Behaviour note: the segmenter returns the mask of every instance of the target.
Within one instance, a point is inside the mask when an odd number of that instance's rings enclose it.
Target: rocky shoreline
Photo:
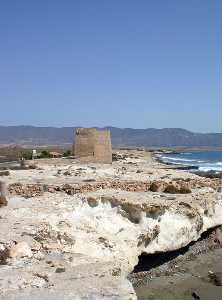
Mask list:
[[[0,279],[0,299],[48,299],[120,299],[136,299],[137,287],[141,287],[150,277],[162,276],[162,267],[170,276],[180,262],[179,258],[162,266],[156,266],[153,270],[131,273],[135,270],[140,270],[138,264],[144,255],[158,255],[162,253],[163,257],[173,251],[177,251],[200,239],[204,233],[222,223],[222,196],[220,192],[221,179],[204,178],[191,173],[169,168],[165,165],[154,160],[151,154],[145,151],[125,150],[117,151],[113,165],[85,164],[73,159],[42,159],[36,161],[36,167],[17,170],[9,170],[9,174],[1,176],[7,185],[9,193],[7,206],[0,207],[0,224],[1,228],[0,245],[1,274]],[[194,252],[196,245],[208,244],[199,241],[189,248]],[[220,247],[217,242],[212,248]]]
[[[168,168],[178,170],[188,171],[192,172],[192,173],[205,178],[214,179],[219,178],[217,179],[222,179],[222,172],[213,170],[205,171],[203,171],[199,170],[199,167],[195,165],[188,165],[184,164],[178,165],[180,164],[175,164],[172,162],[167,162],[162,159],[159,153],[160,152],[154,152],[154,159],[160,163],[165,165],[170,167]],[[175,153],[174,152],[170,152],[170,154],[174,154]],[[177,154],[181,153],[179,152],[175,152]]]

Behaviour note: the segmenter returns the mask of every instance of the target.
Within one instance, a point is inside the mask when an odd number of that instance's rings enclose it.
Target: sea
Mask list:
[[[172,154],[166,154],[160,155],[160,158],[163,162],[188,166],[194,166],[194,168],[200,170],[198,171],[207,172],[213,171],[216,173],[221,173],[222,171],[222,151],[202,151],[198,152],[197,151],[193,152],[188,152]]]

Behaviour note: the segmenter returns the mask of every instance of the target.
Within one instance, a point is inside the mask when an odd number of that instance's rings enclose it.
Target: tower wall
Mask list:
[[[81,159],[81,161],[89,162],[108,163],[112,163],[112,148],[111,143],[110,132],[107,130],[100,131],[93,128],[88,129],[84,128],[77,128],[75,134],[74,153],[77,158]]]

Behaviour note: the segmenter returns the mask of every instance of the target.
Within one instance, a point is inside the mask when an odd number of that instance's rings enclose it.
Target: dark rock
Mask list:
[[[194,171],[196,172],[191,172],[199,176],[212,179],[217,178],[222,179],[222,172],[208,171],[209,172],[199,171]]]
[[[210,279],[210,282],[216,286],[222,286],[222,272],[219,272],[215,273],[211,272],[208,274],[208,278]]]
[[[143,170],[137,170],[136,173],[143,173]]]
[[[192,295],[193,299],[199,300],[200,298],[196,292],[193,292]]]
[[[37,169],[39,167],[35,164],[30,164],[29,166],[28,164],[28,169]]]
[[[10,174],[10,173],[7,169],[6,171],[2,171],[0,172],[0,176],[9,176]]]
[[[62,174],[66,176],[71,176],[71,172],[70,171],[66,171]]]
[[[65,272],[65,268],[63,267],[58,267],[58,269],[57,267],[55,272],[57,273],[61,273]]]

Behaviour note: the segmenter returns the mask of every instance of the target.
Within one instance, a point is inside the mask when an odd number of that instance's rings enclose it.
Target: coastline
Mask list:
[[[2,254],[1,277],[3,284],[0,290],[0,299],[24,299],[31,295],[32,299],[39,299],[39,293],[50,300],[59,296],[66,300],[71,295],[81,298],[91,295],[91,299],[137,299],[132,283],[135,285],[136,276],[141,276],[145,282],[148,278],[146,270],[130,278],[133,271],[139,267],[141,258],[144,254],[151,255],[152,259],[157,256],[166,257],[172,251],[182,254],[183,248],[198,240],[203,233],[221,224],[222,206],[221,192],[216,191],[222,180],[202,178],[186,171],[173,169],[155,160],[151,152],[128,150],[117,152],[113,164],[84,164],[74,159],[40,159],[35,161],[36,169],[11,170],[9,175],[2,178],[8,186],[9,194],[8,205],[0,208],[1,244],[0,257]],[[32,256],[21,258],[3,260],[4,249],[11,248],[14,242],[25,242],[29,245]],[[38,285],[38,296],[35,290]],[[137,287],[143,289],[142,285]]]
[[[217,178],[222,179],[222,171],[211,170],[205,171],[200,170],[200,168],[199,166],[190,164],[188,165],[185,163],[180,163],[175,164],[174,162],[170,162],[165,160],[164,159],[160,153],[160,151],[153,153],[154,159],[160,163],[162,163],[163,164],[171,167],[168,167],[177,170],[181,170],[188,171],[192,173],[201,177],[210,178],[210,179]],[[163,154],[183,154],[184,152],[183,150],[182,152],[176,151],[169,151],[166,153],[167,152],[163,152]]]
[[[129,274],[129,279],[132,283],[137,295],[138,300],[152,299],[159,300],[186,300],[193,299],[216,300],[220,299],[221,295],[222,277],[222,263],[220,263],[222,259],[222,226],[219,226],[204,233],[202,237],[198,240],[177,251],[173,251],[165,254],[145,255],[141,257],[141,261],[133,273]],[[153,160],[172,170],[180,170],[197,175],[201,177],[213,179],[217,178],[222,179],[222,172],[218,174],[210,171],[206,172],[198,171],[198,167],[194,166],[180,165],[164,161],[159,154],[153,152]]]

